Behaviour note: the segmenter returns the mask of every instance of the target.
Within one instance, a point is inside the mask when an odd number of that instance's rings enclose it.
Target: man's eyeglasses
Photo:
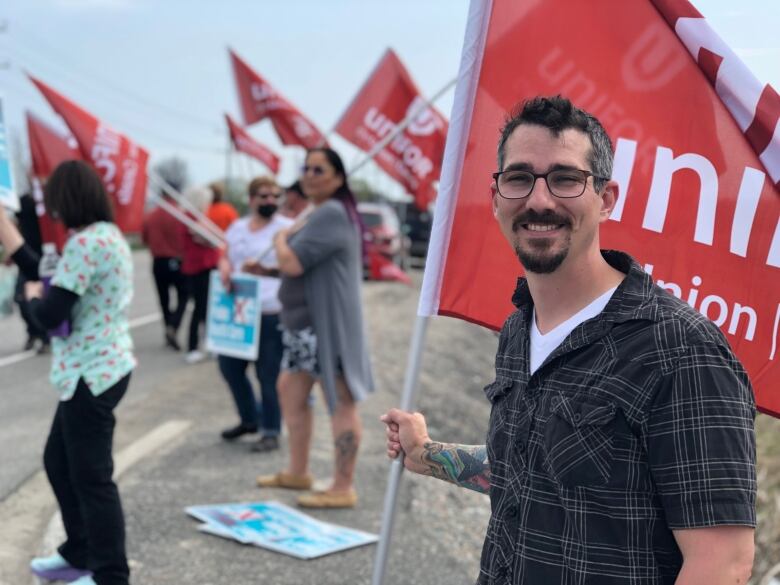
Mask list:
[[[528,197],[534,188],[537,179],[542,178],[546,181],[548,190],[557,198],[575,198],[580,196],[584,193],[587,183],[588,177],[604,181],[608,179],[580,169],[558,169],[540,174],[522,170],[507,170],[493,173],[492,177],[495,181],[498,194],[505,199],[520,199]]]
[[[326,170],[324,167],[317,165],[306,165],[302,167],[301,172],[302,175],[305,175],[310,172],[316,176],[320,176],[325,174]]]

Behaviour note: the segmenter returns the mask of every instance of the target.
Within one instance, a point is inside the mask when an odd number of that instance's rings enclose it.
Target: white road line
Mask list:
[[[42,548],[48,552],[56,545],[63,531],[58,511],[48,521],[40,515],[55,506],[55,501],[44,471],[37,472],[21,486],[0,503],[0,544],[0,583],[22,582],[18,576],[28,574],[27,564],[30,558]],[[193,423],[188,420],[169,420],[155,428],[117,453],[115,459],[115,480],[144,458],[168,446],[173,445],[175,440],[186,433]],[[41,542],[41,531],[45,531]]]
[[[35,350],[28,350],[30,351],[25,351],[0,358],[0,368],[20,362],[36,356],[37,354]],[[162,315],[158,312],[131,319],[129,322],[129,328],[132,329],[152,323],[159,320]]]
[[[10,355],[0,359],[0,367],[4,367],[28,359],[37,355],[36,350],[29,350],[18,353]]]

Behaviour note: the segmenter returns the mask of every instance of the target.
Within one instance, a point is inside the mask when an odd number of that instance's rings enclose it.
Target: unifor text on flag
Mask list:
[[[434,183],[439,177],[448,127],[447,121],[433,106],[427,105],[417,86],[395,52],[389,48],[335,127],[336,132],[357,147],[369,153],[382,140],[396,131],[398,125],[410,115],[417,113],[407,127],[399,133],[377,154],[374,159],[381,168],[402,185],[413,198],[420,209],[425,210],[436,195]]]
[[[486,0],[486,10],[462,62],[450,136],[460,136],[456,144],[448,144],[420,308],[421,314],[446,314],[498,328],[513,309],[510,299],[522,267],[503,239],[491,212],[489,175],[496,170],[496,143],[505,115],[521,100],[538,95],[562,94],[603,122],[616,147],[613,178],[619,185],[619,198],[609,221],[601,227],[601,247],[628,251],[662,287],[717,323],[751,376],[760,410],[780,415],[780,194],[777,187],[780,176],[780,100],[773,87],[759,83],[688,2],[681,0],[596,0],[592,2]]]
[[[39,89],[55,111],[61,116],[73,135],[85,160],[95,167],[102,179],[107,192],[113,203],[116,223],[124,233],[136,233],[141,231],[142,226],[147,183],[146,168],[149,153],[124,135],[117,132],[105,123],[41,81],[30,76],[31,80]]]

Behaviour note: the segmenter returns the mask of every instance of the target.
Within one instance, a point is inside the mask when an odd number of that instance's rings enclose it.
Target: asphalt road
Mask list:
[[[179,420],[187,429],[133,460],[118,480],[127,522],[128,548],[134,585],[279,583],[369,583],[376,549],[373,545],[305,562],[254,547],[244,546],[196,531],[197,522],[184,515],[184,506],[210,503],[275,500],[294,505],[295,493],[254,488],[254,476],[283,468],[287,445],[275,453],[260,455],[249,452],[247,443],[227,444],[219,439],[219,430],[235,422],[236,414],[213,360],[192,366],[184,365],[182,356],[164,348],[146,253],[135,253],[136,293],[131,315],[138,362],[127,397],[118,409],[115,454],[133,449],[159,427]],[[42,449],[57,397],[47,382],[48,356],[18,356],[24,336],[20,323],[14,318],[0,321],[0,447],[0,583],[31,583],[26,566],[33,555],[48,551],[56,541],[58,523],[50,521],[57,508],[40,469]],[[387,584],[473,584],[489,512],[488,498],[435,480],[404,474],[387,578]],[[366,283],[364,297],[378,391],[360,407],[365,431],[356,477],[360,503],[355,510],[313,512],[315,517],[371,532],[379,532],[388,469],[379,414],[399,402],[418,294],[417,289],[394,283]],[[492,333],[457,320],[436,318],[429,327],[417,406],[428,416],[433,437],[465,443],[482,443],[489,409],[481,389],[490,379],[496,339]],[[311,467],[318,478],[328,478],[332,456],[328,419],[318,399]],[[412,274],[419,286],[420,272]]]

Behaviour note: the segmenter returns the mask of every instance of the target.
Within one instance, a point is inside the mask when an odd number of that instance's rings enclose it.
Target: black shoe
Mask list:
[[[231,441],[236,439],[246,434],[256,433],[258,429],[256,425],[247,425],[243,423],[231,428],[223,430],[221,433],[222,438],[226,440]]]
[[[264,435],[256,442],[251,445],[250,450],[253,452],[262,453],[271,451],[279,449],[279,441],[278,436],[270,436]]]
[[[26,351],[32,350],[35,346],[36,338],[33,336],[29,336],[26,341],[23,347],[23,350]]]
[[[181,348],[176,338],[176,331],[171,327],[167,327],[165,334],[165,340],[166,346],[171,348],[180,352]]]
[[[38,355],[44,355],[50,353],[51,349],[50,344],[48,340],[44,340],[46,341],[42,341],[41,345],[38,347],[37,352]]]

